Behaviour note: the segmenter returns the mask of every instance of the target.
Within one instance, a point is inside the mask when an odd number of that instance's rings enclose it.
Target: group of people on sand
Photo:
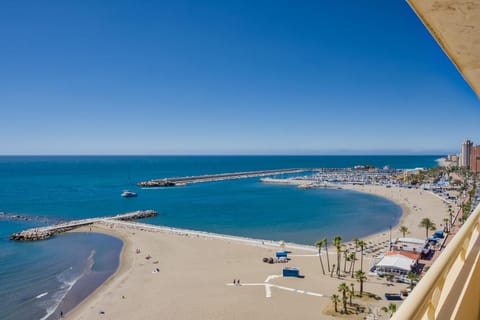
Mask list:
[[[242,285],[240,283],[240,279],[234,279],[233,282],[234,285],[239,285],[237,286]]]

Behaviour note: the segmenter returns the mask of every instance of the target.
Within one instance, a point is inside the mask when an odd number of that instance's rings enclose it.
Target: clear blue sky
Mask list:
[[[468,138],[479,144],[480,103],[472,91],[405,1],[337,1],[260,1],[138,1],[19,1],[1,1],[0,9],[0,154],[240,154],[251,153],[312,154],[339,154],[442,153],[459,150],[462,141]]]

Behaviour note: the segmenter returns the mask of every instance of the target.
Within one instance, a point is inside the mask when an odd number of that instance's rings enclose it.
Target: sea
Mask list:
[[[274,169],[301,168],[342,168],[368,164],[378,167],[388,166],[403,169],[434,167],[439,156],[423,156],[6,156],[0,157],[0,211],[6,216],[20,215],[26,219],[0,218],[0,319],[58,319],[60,311],[66,312],[78,303],[116,271],[123,242],[113,237],[89,232],[63,234],[46,241],[28,242],[8,241],[9,234],[25,229],[66,220],[112,215],[146,209],[156,210],[160,215],[141,221],[146,223],[271,240],[282,240],[304,244],[312,244],[319,239],[340,236],[346,241],[385,230],[399,221],[401,208],[387,199],[354,191],[330,189],[299,189],[294,186],[261,183],[258,178],[252,178],[193,184],[181,187],[144,189],[137,187],[136,182],[159,178]],[[138,192],[138,198],[123,198],[119,195],[126,189]]]

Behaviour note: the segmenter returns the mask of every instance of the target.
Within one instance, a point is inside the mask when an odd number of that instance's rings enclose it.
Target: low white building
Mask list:
[[[426,255],[428,255],[430,251],[430,247],[427,241],[421,239],[411,238],[406,237],[404,238],[399,238],[395,240],[392,244],[392,250],[397,251],[404,251],[416,253]]]
[[[385,255],[376,265],[376,273],[379,275],[383,275],[388,273],[399,276],[408,274],[410,272],[417,266],[419,255],[415,253],[402,251],[388,251]]]

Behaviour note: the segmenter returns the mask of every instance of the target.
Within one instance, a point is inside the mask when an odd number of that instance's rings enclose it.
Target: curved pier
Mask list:
[[[195,176],[166,178],[160,179],[155,179],[147,181],[137,183],[138,186],[143,187],[163,187],[180,186],[193,183],[209,182],[225,180],[246,178],[257,177],[281,174],[295,173],[299,173],[309,171],[313,171],[316,169],[306,168],[295,168],[293,169],[265,170],[261,171],[240,172],[234,173],[229,173],[215,174]]]
[[[67,222],[44,227],[28,229],[17,233],[12,234],[9,238],[10,240],[25,241],[45,240],[56,234],[62,233],[83,226],[102,221],[106,222],[114,220],[119,220],[126,221],[151,217],[158,215],[157,211],[151,210],[142,210],[129,213],[121,214],[115,216],[84,219],[71,221]]]

